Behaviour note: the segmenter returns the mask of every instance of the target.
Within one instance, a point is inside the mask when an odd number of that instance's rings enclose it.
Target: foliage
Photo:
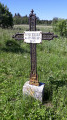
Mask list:
[[[52,20],[43,20],[37,19],[37,24],[51,25],[52,24]]]
[[[17,15],[16,12],[14,18],[13,16],[14,24],[28,24],[28,20],[29,22],[28,17],[27,15],[23,17],[18,13]]]
[[[54,25],[58,22],[58,18],[56,17],[54,17],[52,21],[52,25]]]
[[[3,6],[5,5],[0,3],[0,27],[4,27],[2,28],[8,27],[6,28],[14,26],[13,25],[13,20],[11,12],[9,12],[9,8],[8,10],[7,6]]]
[[[55,27],[53,27],[55,32],[57,32],[62,36],[66,36],[67,38],[67,20],[62,19],[58,19],[60,20],[56,21],[56,23],[52,25]]]
[[[22,16],[18,13],[15,13],[14,18],[13,16],[14,23],[15,25],[24,24],[28,24],[29,22],[29,18],[26,14],[26,16]],[[38,24],[51,25],[52,21],[53,20],[40,20],[39,17],[36,17],[37,21],[37,25]]]
[[[19,28],[21,27],[20,33],[29,28],[28,27],[27,25],[22,26],[18,25],[13,27],[16,29],[1,29],[0,27],[0,120],[67,120],[67,63],[67,38],[60,37],[51,41],[42,41],[42,44],[37,44],[37,65],[38,77],[39,81],[45,83],[45,89],[44,102],[43,104],[38,101],[37,101],[30,97],[23,96],[22,92],[22,88],[25,82],[29,80],[30,70],[30,46],[22,41],[14,41],[16,40],[12,39],[12,35],[18,32],[16,28],[18,27]],[[46,29],[48,31],[46,32],[52,31],[52,27],[48,27],[48,26],[45,27],[41,25],[40,27],[38,26],[36,27],[45,32]]]

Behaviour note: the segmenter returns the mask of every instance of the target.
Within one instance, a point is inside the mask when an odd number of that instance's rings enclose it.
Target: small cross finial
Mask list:
[[[34,10],[32,8],[31,12],[33,15]]]

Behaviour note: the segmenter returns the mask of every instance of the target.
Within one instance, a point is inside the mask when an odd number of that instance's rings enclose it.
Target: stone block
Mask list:
[[[43,102],[44,90],[45,84],[43,83],[39,83],[39,86],[31,85],[30,86],[29,81],[28,81],[24,84],[23,89],[23,95],[31,96],[32,97],[42,102]]]

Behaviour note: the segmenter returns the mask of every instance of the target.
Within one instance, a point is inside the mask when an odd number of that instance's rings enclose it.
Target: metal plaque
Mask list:
[[[24,42],[29,43],[41,43],[42,41],[42,32],[40,31],[25,31],[24,34]]]

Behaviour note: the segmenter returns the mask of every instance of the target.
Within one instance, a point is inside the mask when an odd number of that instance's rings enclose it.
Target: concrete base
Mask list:
[[[43,83],[38,83],[41,85],[37,86],[31,85],[30,86],[29,81],[28,81],[24,84],[23,89],[23,95],[26,94],[24,95],[31,96],[36,99],[42,102],[43,102],[44,88],[45,84]]]

